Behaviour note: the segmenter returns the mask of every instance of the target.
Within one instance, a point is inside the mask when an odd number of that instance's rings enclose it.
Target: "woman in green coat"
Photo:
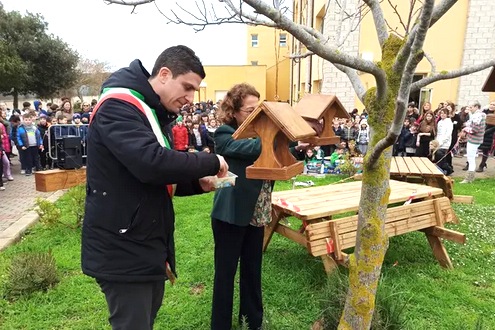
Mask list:
[[[271,220],[271,199],[272,181],[247,179],[245,175],[246,167],[252,165],[261,153],[261,144],[259,139],[249,139],[233,140],[232,135],[240,124],[257,108],[260,95],[253,86],[246,84],[238,84],[233,87],[224,98],[217,115],[224,124],[217,129],[214,135],[216,153],[223,155],[229,166],[229,170],[238,176],[235,186],[216,190],[213,208],[211,215],[213,233],[215,244],[214,258],[215,268],[211,329],[218,330],[230,330],[232,323],[234,280],[238,264],[240,260],[240,299],[239,324],[244,318],[251,329],[259,329],[262,323],[263,315],[261,284],[262,247],[264,234],[264,225]]]

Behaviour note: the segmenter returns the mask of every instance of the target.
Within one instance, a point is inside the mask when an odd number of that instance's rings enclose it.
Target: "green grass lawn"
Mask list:
[[[446,270],[440,267],[434,258],[424,234],[417,232],[391,238],[383,269],[382,285],[395,292],[398,305],[409,300],[404,316],[408,321],[407,329],[473,329],[478,318],[482,316],[484,329],[495,329],[495,207],[493,202],[494,180],[478,180],[469,185],[455,184],[454,193],[475,196],[475,205],[453,205],[461,221],[459,225],[449,225],[449,228],[465,233],[468,239],[464,246],[449,242],[444,243],[454,263],[454,270]],[[21,242],[0,253],[0,288],[7,278],[6,272],[13,256],[24,251],[51,251],[56,259],[61,282],[50,291],[12,302],[0,300],[0,329],[108,329],[106,304],[103,296],[94,280],[82,274],[80,268],[80,230],[61,225],[48,226],[37,224],[29,230]],[[174,287],[167,283],[164,302],[156,321],[155,329],[209,329],[213,273],[213,244],[209,215],[213,194],[175,198],[176,220],[176,245],[179,277]],[[327,279],[320,259],[312,257],[300,246],[276,234],[264,256],[263,267],[263,293],[265,312],[271,329],[309,329],[315,320],[320,318],[324,300],[331,300],[322,293]],[[333,177],[322,179],[310,178],[317,184],[325,184],[339,180]],[[65,195],[56,203],[62,210],[70,206]],[[291,189],[291,182],[279,182],[275,185],[278,190]],[[75,221],[66,216],[63,221],[70,223]]]

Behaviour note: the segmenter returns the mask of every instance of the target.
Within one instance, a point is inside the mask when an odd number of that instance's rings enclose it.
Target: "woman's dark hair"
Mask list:
[[[243,104],[245,98],[250,95],[255,97],[260,98],[260,94],[253,86],[246,83],[242,83],[234,86],[228,91],[219,107],[217,114],[217,118],[222,122],[228,124],[232,124],[234,120],[234,113],[239,112]]]
[[[158,57],[155,62],[151,75],[151,77],[155,77],[157,75],[161,68],[166,67],[171,71],[174,78],[178,76],[192,71],[197,74],[203,79],[204,79],[206,75],[202,64],[199,58],[196,56],[194,51],[187,47],[182,45],[175,46],[165,49]]]

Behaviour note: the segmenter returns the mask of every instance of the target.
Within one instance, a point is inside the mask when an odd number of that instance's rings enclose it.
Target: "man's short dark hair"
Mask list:
[[[23,102],[23,107],[26,108],[30,107],[31,105],[31,103],[27,101]]]
[[[157,75],[161,68],[165,67],[169,68],[172,73],[173,77],[191,72],[198,74],[203,80],[206,75],[202,64],[199,58],[196,56],[194,51],[187,47],[182,45],[172,47],[168,48],[161,53],[158,57],[153,68],[151,75],[153,78]]]

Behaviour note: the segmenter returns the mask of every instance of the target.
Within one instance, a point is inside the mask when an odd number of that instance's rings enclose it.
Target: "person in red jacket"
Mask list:
[[[178,151],[187,151],[187,150],[189,143],[188,131],[186,127],[183,125],[183,121],[178,119],[175,126],[172,129],[173,137],[174,149]]]

